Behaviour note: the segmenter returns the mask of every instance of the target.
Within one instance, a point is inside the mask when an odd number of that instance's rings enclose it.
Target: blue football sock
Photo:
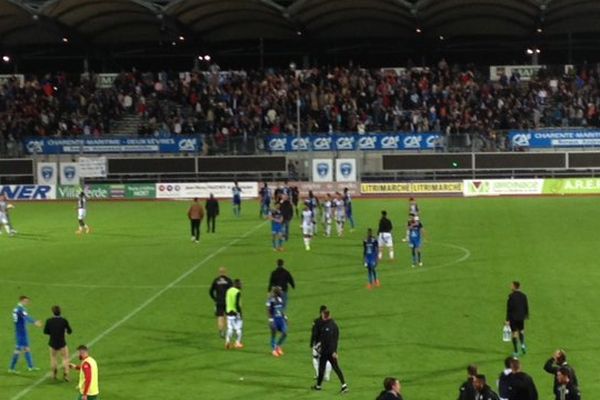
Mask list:
[[[28,351],[26,352],[25,353],[25,357],[27,364],[29,368],[33,368],[33,361],[31,353]]]
[[[11,370],[14,370],[18,361],[19,357],[19,353],[14,353],[11,360],[10,367]]]

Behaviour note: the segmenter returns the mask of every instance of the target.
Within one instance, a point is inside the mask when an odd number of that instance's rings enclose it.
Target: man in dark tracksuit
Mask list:
[[[524,322],[529,316],[529,312],[527,296],[520,290],[520,283],[517,281],[513,281],[511,289],[512,291],[508,298],[507,305],[506,320],[506,324],[509,325],[512,333],[512,340],[514,351],[513,356],[519,356],[518,342],[519,340],[522,354],[526,354],[526,349],[524,333]]]
[[[509,377],[509,387],[508,400],[538,400],[538,394],[537,389],[533,380],[530,376],[522,371],[520,361],[514,357],[511,361],[511,373]]]
[[[282,194],[280,202],[280,211],[282,215],[283,219],[283,230],[284,240],[287,241],[289,240],[289,229],[290,223],[293,218],[294,214],[294,209],[292,204],[289,199],[289,196]]]
[[[560,395],[558,391],[560,384],[558,380],[557,373],[561,368],[566,368],[569,372],[569,380],[574,386],[578,386],[578,383],[575,371],[567,362],[567,357],[565,351],[560,349],[555,351],[552,358],[547,361],[544,366],[544,370],[554,376],[553,392],[556,396]]]
[[[319,362],[319,371],[316,385],[312,387],[315,390],[322,391],[322,383],[324,378],[327,361],[329,361],[332,367],[342,384],[340,392],[343,393],[347,393],[349,389],[342,372],[338,364],[338,356],[337,352],[339,336],[339,329],[335,321],[331,318],[329,309],[322,312],[322,322],[319,324],[318,329],[316,342],[321,343],[321,352]]]
[[[458,400],[475,400],[475,393],[474,380],[477,374],[478,374],[478,370],[476,365],[468,365],[467,370],[468,376],[466,381],[463,383],[459,389],[459,393]]]
[[[288,298],[288,285],[295,289],[295,282],[291,274],[288,270],[284,268],[284,261],[281,259],[277,259],[277,268],[273,270],[270,276],[268,288],[267,292],[269,292],[275,287],[281,287],[283,295],[284,308],[287,308]]]
[[[560,367],[558,370],[556,375],[559,386],[555,395],[555,400],[581,400],[580,392],[576,384],[572,380],[570,375],[571,371],[568,367]]]
[[[219,270],[219,275],[213,281],[209,290],[209,295],[215,303],[215,315],[217,318],[217,322],[219,334],[222,338],[225,336],[226,321],[225,317],[226,301],[226,293],[229,288],[233,286],[233,282],[227,275],[227,270],[222,266]]]
[[[207,216],[207,232],[215,233],[216,218],[219,214],[219,205],[218,201],[211,192],[210,197],[206,201],[205,207]]]

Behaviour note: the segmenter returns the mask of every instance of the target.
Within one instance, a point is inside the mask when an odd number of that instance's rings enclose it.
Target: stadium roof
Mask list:
[[[543,29],[543,34],[548,37],[567,34],[600,33],[600,1],[596,0],[153,0],[0,0],[0,47],[10,47],[62,42],[64,38],[85,43],[112,45],[149,42],[160,40],[174,40],[180,36],[204,43],[214,43],[262,38],[266,39],[297,40],[299,36],[317,39],[390,38],[413,38],[419,28],[423,37],[479,37],[494,36],[525,39]]]

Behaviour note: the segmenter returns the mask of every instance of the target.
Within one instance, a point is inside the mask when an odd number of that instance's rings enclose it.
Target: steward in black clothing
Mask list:
[[[384,389],[378,396],[375,400],[403,400],[402,396],[400,393],[400,389],[401,387],[398,378],[388,377],[384,379]]]
[[[467,368],[468,377],[466,381],[463,383],[459,389],[459,393],[458,400],[475,400],[475,392],[474,381],[475,377],[478,373],[477,366],[473,365],[469,365]]]
[[[219,276],[214,279],[209,290],[209,294],[215,303],[215,315],[217,318],[217,323],[220,336],[223,337],[225,333],[225,321],[226,293],[229,288],[233,286],[233,282],[227,275],[225,268],[221,267],[219,270]]]
[[[512,291],[508,298],[507,303],[506,322],[510,327],[512,334],[512,340],[514,351],[514,356],[518,355],[518,339],[521,344],[521,350],[524,355],[526,353],[526,349],[524,333],[524,322],[529,316],[529,312],[527,296],[522,292],[520,290],[520,283],[517,281],[512,281]]]
[[[216,218],[219,214],[219,204],[217,200],[211,192],[209,199],[206,200],[205,208],[207,217],[207,232],[215,233]]]
[[[500,375],[498,381],[498,394],[501,399],[507,399],[509,395],[509,381],[511,373],[512,373],[511,368],[511,361],[513,357],[507,357],[504,362],[505,367],[504,371]]]
[[[290,200],[286,197],[282,196],[282,200],[280,202],[280,211],[282,215],[283,219],[284,238],[286,241],[289,240],[289,225],[294,215],[294,209]]]
[[[63,318],[60,314],[60,309],[57,310],[58,313],[54,312],[54,306],[53,308],[54,316],[46,321],[44,329],[44,334],[49,335],[49,346],[54,350],[60,350],[67,346],[65,334],[72,334],[72,330],[69,323],[67,319]]]
[[[543,367],[545,371],[553,375],[554,376],[553,391],[554,395],[558,395],[558,388],[560,385],[558,381],[557,373],[561,368],[565,368],[569,371],[570,381],[573,385],[578,386],[578,383],[575,371],[567,362],[566,353],[562,350],[558,350],[554,353],[553,357],[548,360]]]
[[[387,213],[383,212],[382,211],[382,216],[379,222],[378,233],[378,234],[383,233],[389,233],[392,231],[393,227],[391,222],[387,217]]]
[[[299,211],[298,207],[299,199],[299,190],[297,186],[293,186],[295,187],[291,187],[291,197],[292,203],[294,207],[296,216],[297,218],[299,215]]]
[[[537,389],[533,380],[529,375],[521,371],[520,361],[514,357],[511,361],[511,368],[512,372],[509,377],[509,393],[508,400],[538,400],[538,394]]]
[[[320,308],[320,313],[319,317],[314,320],[313,323],[311,331],[311,335],[310,344],[311,348],[313,348],[318,344],[317,339],[320,326],[323,320],[322,317],[323,312],[328,308],[324,305],[323,304]]]
[[[316,385],[312,388],[320,391],[324,376],[327,362],[329,361],[332,367],[342,384],[341,391],[343,394],[349,390],[342,372],[338,364],[338,356],[337,352],[339,336],[339,328],[333,319],[331,319],[329,310],[325,310],[322,315],[322,321],[318,327],[316,342],[321,344],[321,352],[319,362],[319,371]]]
[[[288,299],[288,285],[295,289],[295,282],[291,274],[288,270],[284,268],[284,261],[281,259],[277,259],[277,266],[275,270],[273,270],[270,276],[267,292],[269,292],[276,286],[281,288],[283,293],[283,297],[284,305],[286,308]]]

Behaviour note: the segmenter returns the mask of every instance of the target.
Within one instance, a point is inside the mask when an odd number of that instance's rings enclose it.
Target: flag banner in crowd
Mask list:
[[[272,152],[326,151],[345,151],[368,150],[377,150],[381,151],[390,150],[433,150],[442,146],[442,135],[438,133],[396,133],[366,134],[362,135],[361,134],[336,134],[326,135],[304,136],[300,137],[292,135],[272,135],[267,138],[267,149]]]
[[[75,162],[60,162],[60,181],[61,185],[79,185],[80,181],[79,170],[79,163]]]
[[[537,74],[540,70],[546,67],[542,65],[498,65],[496,66],[490,66],[490,80],[495,81],[499,81],[503,75],[510,79],[513,74],[516,75],[518,74],[521,81],[529,81],[533,79]]]
[[[596,130],[554,130],[550,131],[513,131],[509,133],[509,140],[511,147],[542,148],[577,147],[600,147],[600,131]]]
[[[37,183],[41,185],[56,185],[58,178],[58,166],[56,162],[37,162]]]
[[[217,198],[231,198],[232,194],[233,182],[198,182],[194,183],[157,183],[155,186],[156,198],[161,199],[176,199],[207,198],[212,194]],[[241,192],[241,198],[258,198],[258,182],[238,182]]]
[[[200,136],[172,136],[161,138],[75,138],[70,139],[64,138],[28,138],[24,140],[24,148],[28,154],[88,154],[93,153],[97,154],[110,153],[191,153],[199,152],[202,147]]]
[[[78,162],[79,176],[83,178],[94,177],[106,177],[108,173],[107,162],[106,157],[79,157]]]
[[[346,159],[336,159],[336,182],[357,182],[356,159],[344,158]]]
[[[312,159],[312,182],[333,182],[333,159]]]

